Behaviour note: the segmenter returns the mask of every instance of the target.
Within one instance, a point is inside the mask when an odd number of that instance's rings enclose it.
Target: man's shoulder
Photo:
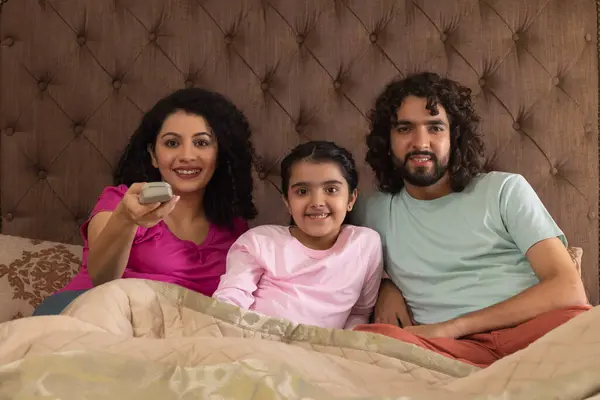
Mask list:
[[[375,207],[379,207],[383,205],[389,205],[392,201],[394,195],[389,193],[385,193],[377,190],[367,194],[362,195],[362,199],[363,205],[370,208]]]
[[[469,186],[464,190],[467,192],[478,193],[482,193],[482,192],[498,194],[502,193],[506,187],[512,187],[522,185],[528,185],[528,183],[524,177],[520,174],[500,171],[490,171],[492,172],[482,173],[475,177]]]
[[[370,227],[371,228],[378,229],[376,227],[380,225],[382,219],[385,219],[390,210],[390,205],[393,198],[392,194],[385,193],[378,191],[372,191],[374,192],[359,195],[355,207],[350,218],[353,225]]]

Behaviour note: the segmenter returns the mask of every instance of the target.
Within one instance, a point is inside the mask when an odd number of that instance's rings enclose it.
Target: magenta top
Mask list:
[[[206,238],[202,244],[198,245],[191,241],[183,240],[175,236],[163,221],[150,228],[138,227],[133,243],[128,262],[122,278],[138,278],[173,283],[211,297],[218,286],[221,276],[226,270],[226,257],[230,248],[242,233],[248,230],[247,221],[237,217],[234,221],[233,230],[211,224]],[[84,240],[84,246],[82,258],[82,266],[78,274],[60,291],[89,289],[93,287],[87,268],[88,243],[87,228],[92,217],[103,211],[114,211],[128,189],[126,185],[105,187],[88,219],[81,227],[81,233]]]

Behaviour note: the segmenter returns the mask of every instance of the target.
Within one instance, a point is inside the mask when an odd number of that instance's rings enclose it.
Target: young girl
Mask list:
[[[105,187],[88,219],[80,229],[84,240],[83,265],[79,272],[66,287],[43,302],[33,315],[57,314],[82,292],[100,284],[120,278],[139,278],[173,283],[209,296],[213,294],[225,269],[225,261],[229,248],[248,227],[246,221],[255,217],[256,211],[252,198],[253,179],[251,174],[252,158],[251,131],[244,115],[231,101],[218,93],[195,88],[176,91],[157,102],[144,116],[119,162],[115,177],[115,185]],[[139,197],[143,182],[165,181],[171,185],[175,196],[164,204],[140,204]]]
[[[379,235],[372,229],[342,224],[357,199],[358,174],[351,153],[331,142],[313,141],[298,146],[282,161],[281,168],[283,199],[292,217],[292,226],[267,225],[254,228],[242,235],[232,246],[227,256],[226,273],[222,276],[214,298],[267,315],[305,324],[327,328],[350,329],[358,324],[367,322],[375,304],[382,275],[382,247]]]

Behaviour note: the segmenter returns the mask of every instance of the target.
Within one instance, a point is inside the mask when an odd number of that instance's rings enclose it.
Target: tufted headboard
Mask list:
[[[593,0],[89,0],[1,0],[0,5],[0,96],[2,233],[80,244],[78,228],[105,185],[111,184],[111,170],[143,112],[165,93],[186,86],[209,87],[230,96],[247,114],[254,130],[254,140],[260,159],[257,166],[255,195],[260,214],[254,224],[288,221],[279,197],[278,163],[284,153],[299,142],[315,138],[331,138],[353,151],[361,166],[361,190],[373,191],[373,176],[364,161],[368,111],[377,92],[393,77],[426,69],[449,75],[473,89],[483,122],[489,168],[521,173],[530,181],[573,245],[583,247],[583,278],[593,304],[599,303],[598,248],[598,196],[599,186],[597,9]]]

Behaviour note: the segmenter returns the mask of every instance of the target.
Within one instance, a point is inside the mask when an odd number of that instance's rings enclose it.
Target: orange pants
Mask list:
[[[525,348],[530,344],[552,330],[591,308],[589,305],[581,305],[547,312],[517,326],[463,337],[458,339],[444,338],[424,338],[411,333],[397,326],[386,324],[379,324],[359,325],[354,330],[381,334],[387,336],[413,344],[451,358],[484,368],[502,358]]]

